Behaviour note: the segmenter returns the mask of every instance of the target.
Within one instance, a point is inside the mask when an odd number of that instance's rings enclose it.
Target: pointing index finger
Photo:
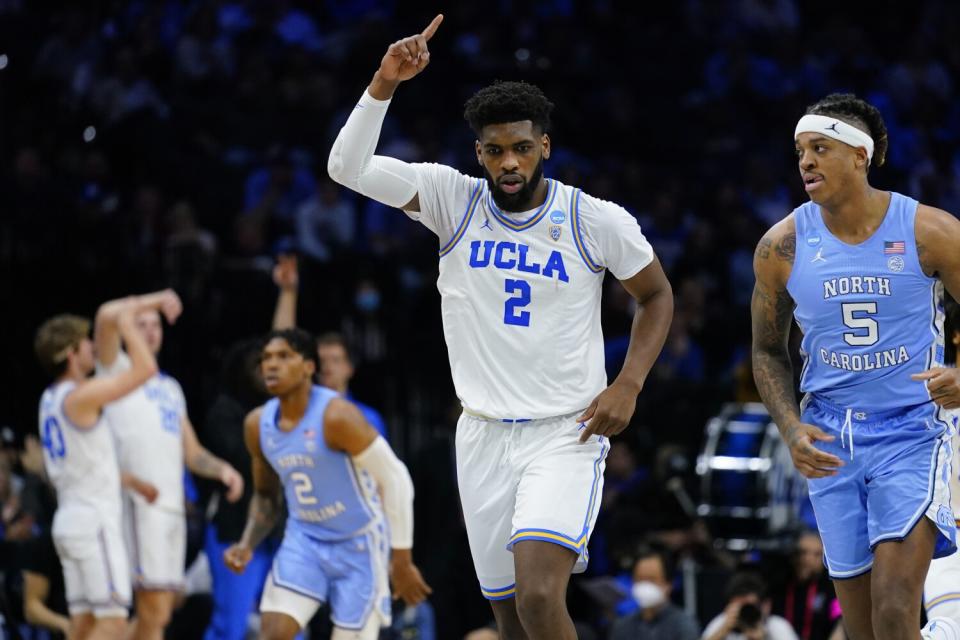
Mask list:
[[[421,34],[428,41],[430,40],[442,22],[444,17],[443,14],[438,14],[431,22]]]
[[[944,370],[934,368],[936,369],[930,369],[916,374],[912,374],[911,377],[914,380],[920,381],[929,380],[935,377],[940,374]]]

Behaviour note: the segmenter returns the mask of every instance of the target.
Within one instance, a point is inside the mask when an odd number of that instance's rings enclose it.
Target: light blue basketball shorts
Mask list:
[[[833,579],[854,578],[867,572],[872,568],[874,548],[881,542],[903,540],[924,515],[930,519],[939,531],[933,557],[938,558],[955,552],[957,532],[950,499],[951,447],[952,424],[942,418],[938,407],[931,402],[907,408],[873,412],[867,409],[839,407],[808,394],[802,405],[802,422],[817,426],[836,439],[831,442],[816,442],[816,447],[841,459],[844,464],[835,476],[808,480],[809,491],[824,548],[824,562]]]
[[[390,622],[390,594],[387,579],[388,550],[385,529],[377,524],[364,533],[341,541],[318,541],[288,521],[283,540],[274,560],[261,603],[261,611],[273,611],[290,615],[304,628],[322,603],[329,602],[331,610],[331,619],[336,626],[349,630],[363,629],[372,613],[379,615],[384,625]]]

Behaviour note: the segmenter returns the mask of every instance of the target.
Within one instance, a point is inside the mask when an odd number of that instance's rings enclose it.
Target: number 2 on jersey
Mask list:
[[[42,445],[52,460],[55,461],[61,458],[65,457],[65,442],[60,424],[55,417],[51,416],[44,421],[42,426],[41,441]]]
[[[523,326],[529,326],[530,322],[530,311],[519,311],[517,310],[530,304],[531,300],[531,289],[529,283],[523,280],[511,279],[505,279],[505,291],[514,295],[505,301],[504,318],[504,324]]]
[[[317,497],[310,495],[313,489],[311,479],[306,473],[300,472],[294,472],[289,476],[294,483],[294,489],[299,503],[305,505],[317,504]]]

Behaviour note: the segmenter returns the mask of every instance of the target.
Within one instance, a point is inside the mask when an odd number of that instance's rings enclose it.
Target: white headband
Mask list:
[[[868,161],[872,160],[874,149],[874,142],[871,136],[857,128],[850,125],[836,118],[821,115],[807,114],[800,119],[796,127],[794,136],[795,140],[799,134],[804,132],[817,133],[844,143],[853,147],[865,147],[868,157]]]

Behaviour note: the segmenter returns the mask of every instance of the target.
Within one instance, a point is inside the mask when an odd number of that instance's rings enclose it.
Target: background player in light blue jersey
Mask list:
[[[950,471],[950,426],[942,412],[960,385],[956,370],[943,369],[943,286],[956,297],[960,291],[960,223],[952,215],[898,194],[873,188],[866,179],[871,165],[882,166],[888,145],[887,132],[878,109],[849,94],[834,94],[810,107],[798,123],[794,135],[802,182],[811,199],[765,233],[755,252],[756,284],[752,301],[754,369],[758,390],[790,449],[794,464],[807,479],[824,546],[825,561],[842,605],[847,633],[853,640],[918,638],[923,581],[932,557],[952,553],[956,547],[956,534],[947,485]],[[797,404],[788,344],[792,313],[803,335],[801,389],[806,395],[801,407]]]
[[[307,624],[322,603],[329,601],[335,640],[372,640],[390,620],[390,600],[387,579],[388,565],[396,596],[415,606],[431,591],[412,562],[412,483],[405,467],[356,407],[330,390],[311,383],[316,370],[316,343],[310,334],[297,328],[271,332],[263,348],[261,366],[266,389],[274,398],[248,415],[244,427],[245,441],[250,452],[255,492],[250,507],[248,522],[240,541],[225,552],[224,560],[231,569],[240,573],[251,559],[253,550],[272,529],[279,514],[281,487],[287,504],[288,517],[284,536],[261,600],[261,637],[270,640],[291,639]],[[384,522],[374,494],[359,480],[358,471],[365,471],[373,477],[382,493]]]

